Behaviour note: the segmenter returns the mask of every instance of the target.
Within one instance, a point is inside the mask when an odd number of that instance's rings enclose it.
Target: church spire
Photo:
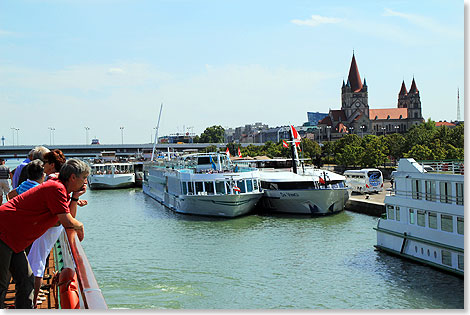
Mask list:
[[[355,58],[354,53],[353,54],[350,69],[348,77],[348,80],[351,86],[352,91],[355,92],[359,92],[362,88],[362,84],[358,69]]]
[[[405,85],[404,80],[402,82],[401,89],[399,93],[399,96],[403,96],[407,94],[408,93]]]
[[[413,76],[412,84],[410,88],[409,94],[413,94],[412,93],[414,94],[419,92],[416,85],[414,77]]]

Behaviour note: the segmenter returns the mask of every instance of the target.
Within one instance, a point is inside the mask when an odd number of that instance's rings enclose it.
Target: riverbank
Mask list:
[[[385,207],[384,200],[386,195],[390,194],[390,190],[391,186],[390,180],[384,180],[384,189],[382,192],[374,194],[359,194],[353,193],[346,204],[344,209],[355,212],[369,215],[379,217],[385,212]]]

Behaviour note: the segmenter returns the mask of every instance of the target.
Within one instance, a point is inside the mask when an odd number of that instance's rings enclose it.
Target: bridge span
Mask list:
[[[103,151],[115,151],[117,156],[129,156],[144,152],[151,152],[153,145],[152,143],[145,144],[106,144],[84,145],[42,145],[50,149],[60,149],[67,158],[74,157],[94,157],[98,155]],[[157,151],[172,151],[181,152],[190,149],[194,150],[195,149],[200,150],[210,146],[215,146],[219,149],[225,151],[227,144],[225,143],[186,143],[182,144],[159,144],[155,147]],[[30,150],[36,146],[34,145],[16,145],[14,146],[0,146],[0,158],[8,159],[17,158],[26,158]],[[249,145],[264,145],[261,143],[244,143],[239,145],[245,147]]]

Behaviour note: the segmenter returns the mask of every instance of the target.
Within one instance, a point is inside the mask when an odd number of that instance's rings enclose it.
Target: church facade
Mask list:
[[[342,102],[340,110],[330,110],[327,116],[318,122],[319,134],[321,139],[326,140],[334,140],[339,138],[346,134],[357,134],[361,136],[368,134],[379,135],[384,135],[390,133],[404,133],[413,125],[420,124],[425,121],[422,117],[420,95],[414,77],[409,91],[408,91],[403,80],[398,96],[397,108],[373,109],[369,109],[368,96],[368,89],[365,78],[361,80],[354,54],[353,54],[347,82],[343,82],[341,89],[341,100]]]

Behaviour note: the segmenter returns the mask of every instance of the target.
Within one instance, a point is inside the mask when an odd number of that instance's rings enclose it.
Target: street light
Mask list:
[[[401,127],[399,125],[395,125],[394,127],[395,129],[396,134],[397,133],[399,128]]]
[[[15,128],[17,135],[17,144],[19,147],[19,131],[20,129],[19,128]]]
[[[383,132],[383,135],[385,135],[385,132],[386,128],[384,127],[381,128]]]
[[[50,131],[50,145],[53,145],[53,131],[56,129],[52,127],[48,127],[48,128]]]
[[[88,133],[90,129],[90,128],[85,126],[84,128],[86,132],[86,144],[90,143],[89,142],[89,138]]]
[[[331,126],[326,126],[328,138],[328,141],[331,141]]]
[[[16,128],[14,127],[9,128],[12,130],[12,144],[14,147],[14,135]]]
[[[361,130],[361,139],[363,136],[363,131],[365,127],[363,124],[360,128]]]
[[[122,143],[123,145],[123,132],[124,128],[122,125],[120,128],[121,132],[121,137]]]

